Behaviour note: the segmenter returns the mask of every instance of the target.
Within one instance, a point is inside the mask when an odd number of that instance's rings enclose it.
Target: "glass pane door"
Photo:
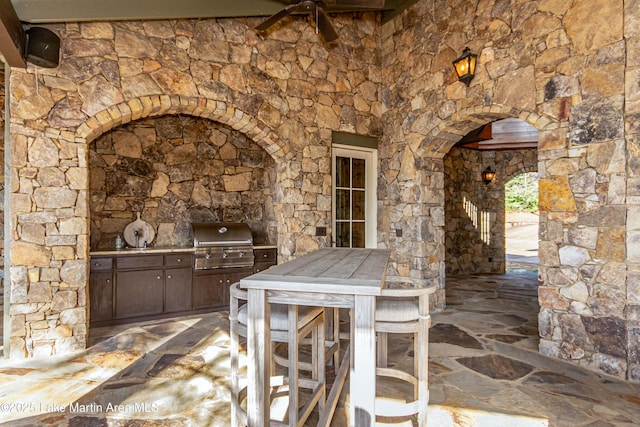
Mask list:
[[[372,181],[369,175],[372,171],[367,168],[373,163],[371,152],[334,148],[333,160],[334,168],[334,242],[336,247],[352,247],[356,248],[373,247],[372,244],[375,240],[375,211],[371,212],[375,205],[375,197],[371,202],[372,190],[368,190],[368,181]],[[367,235],[372,225],[373,235]]]

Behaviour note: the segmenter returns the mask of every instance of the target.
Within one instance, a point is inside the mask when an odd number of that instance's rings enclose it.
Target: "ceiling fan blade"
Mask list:
[[[328,5],[340,7],[352,7],[366,9],[382,9],[385,5],[385,0],[323,0]]]
[[[285,17],[296,11],[299,5],[297,4],[292,4],[286,7],[265,20],[259,24],[255,28],[256,30],[263,31],[267,29]]]
[[[316,8],[314,19],[316,20],[317,27],[326,42],[330,42],[338,38],[338,34],[336,33],[327,16],[322,8]]]

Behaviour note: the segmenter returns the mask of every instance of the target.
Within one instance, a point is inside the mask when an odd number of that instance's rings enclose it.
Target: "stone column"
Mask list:
[[[380,247],[388,247],[392,249],[390,265],[391,274],[425,279],[430,283],[437,284],[438,290],[433,299],[435,306],[440,308],[444,307],[445,300],[444,289],[445,266],[444,259],[444,167],[442,159],[432,158],[416,158],[409,145],[397,144],[392,148],[387,146],[380,150],[380,172],[378,190],[378,199],[381,206],[378,213],[378,240]]]
[[[11,285],[12,289],[10,307],[11,316],[10,353],[12,359],[36,356],[46,356],[86,348],[88,309],[87,299],[88,265],[88,157],[85,143],[74,143],[72,133],[49,131],[25,133],[25,127],[17,120],[11,136],[11,173],[14,178],[11,190]],[[17,117],[30,114],[20,104],[13,108]]]
[[[640,79],[640,16],[638,12],[640,5],[640,0],[625,1],[625,17],[626,61],[625,79],[626,83],[625,92],[625,140],[627,147],[627,225],[626,231],[627,271],[626,294],[627,304],[625,312],[625,318],[627,325],[627,334],[626,341],[628,352],[628,370],[627,375],[629,379],[640,381],[640,87],[636,84]]]

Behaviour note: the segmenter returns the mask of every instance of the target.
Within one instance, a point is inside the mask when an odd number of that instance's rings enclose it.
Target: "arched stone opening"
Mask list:
[[[33,174],[47,184],[32,191],[39,210],[28,204],[28,199],[19,194],[12,199],[11,209],[20,224],[20,235],[12,240],[12,265],[11,269],[12,299],[21,308],[12,310],[9,320],[10,325],[22,325],[11,329],[12,334],[6,348],[12,359],[53,355],[86,348],[89,324],[89,235],[90,231],[89,186],[89,143],[110,130],[143,118],[182,114],[209,119],[239,131],[264,149],[276,163],[276,183],[274,191],[276,195],[283,193],[283,174],[293,156],[285,143],[260,121],[240,109],[212,99],[165,95],[141,97],[118,104],[97,113],[78,126],[75,132],[58,131],[36,139],[32,143],[34,151],[27,151],[27,138],[19,135],[13,136],[17,144],[17,153],[28,153],[29,161],[40,168],[33,167]],[[278,240],[287,234],[281,210],[288,208],[279,199],[275,206],[278,228]],[[69,166],[55,164],[59,152],[63,153],[60,157],[69,159]],[[55,185],[56,177],[68,181],[68,186]],[[56,322],[43,321],[56,318]]]
[[[223,125],[241,133],[258,145],[275,161],[276,165],[285,164],[293,157],[293,153],[283,141],[272,131],[260,121],[238,108],[230,105],[225,102],[204,98],[190,98],[174,95],[162,95],[137,98],[114,106],[100,112],[86,121],[78,127],[76,140],[85,142],[84,155],[88,157],[88,145],[102,135],[120,126],[145,118],[157,118],[169,115],[181,115],[204,118]],[[284,226],[282,220],[282,204],[276,203],[274,207],[278,216],[277,226],[279,235],[283,234]],[[282,193],[282,174],[276,171],[276,185],[274,189],[274,194]],[[89,169],[86,169],[88,183]]]
[[[452,147],[444,159],[445,181],[445,203],[446,227],[445,236],[446,244],[446,274],[506,273],[505,197],[505,184],[513,177],[527,171],[537,171],[537,150],[532,148],[526,149],[474,150],[461,147]],[[489,183],[483,182],[482,173],[488,167],[496,173],[493,181]]]
[[[393,250],[389,270],[398,274],[422,278],[438,286],[433,305],[438,308],[445,308],[445,236],[447,225],[445,218],[445,172],[444,157],[463,136],[480,126],[492,121],[513,117],[519,118],[531,124],[543,133],[554,126],[549,118],[532,112],[523,111],[513,107],[495,104],[464,108],[420,133],[409,133],[400,141],[392,141],[384,148],[380,166],[382,182],[387,182],[386,186],[379,186],[379,198],[383,203],[379,212],[378,241],[387,243]],[[478,174],[479,183],[484,186]]]
[[[275,245],[277,241],[274,195],[276,184],[275,161],[264,149],[244,134],[218,122],[192,116],[174,114],[139,119],[110,130],[89,143],[90,197],[90,245],[92,251],[112,251],[118,236],[123,237],[126,226],[135,220],[138,213],[154,230],[153,240],[140,240],[141,246],[170,248],[193,246],[192,223],[220,222],[246,223],[251,229],[255,245]]]

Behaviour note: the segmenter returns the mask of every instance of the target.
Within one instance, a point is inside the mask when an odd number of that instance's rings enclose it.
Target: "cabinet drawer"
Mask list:
[[[268,249],[254,249],[254,255],[256,263],[267,262],[275,263],[277,258],[277,249],[273,248]]]
[[[91,258],[90,265],[90,270],[93,271],[98,271],[111,270],[112,268],[113,262],[113,258],[109,257],[105,258]]]
[[[159,267],[163,267],[163,255],[142,255],[138,256],[126,256],[118,257],[117,261],[117,265],[118,269],[141,269]]]
[[[168,267],[178,267],[191,266],[192,260],[192,255],[187,253],[181,254],[175,254],[165,255],[165,265]]]

